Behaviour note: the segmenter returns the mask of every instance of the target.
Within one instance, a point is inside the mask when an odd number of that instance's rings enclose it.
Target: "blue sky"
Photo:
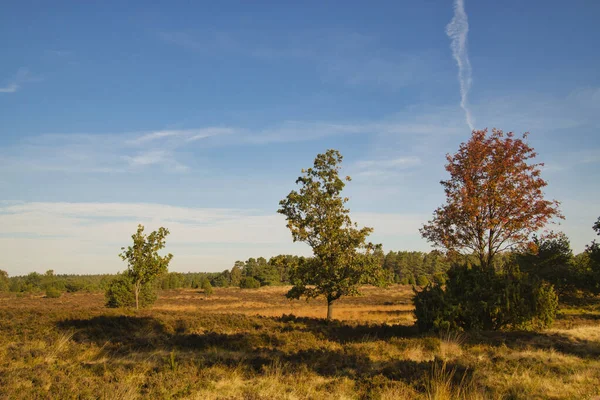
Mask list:
[[[354,178],[347,187],[353,218],[360,224],[375,227],[373,240],[383,243],[385,250],[429,250],[417,230],[445,200],[439,181],[445,178],[444,154],[455,151],[470,135],[468,110],[473,128],[495,127],[518,133],[530,131],[529,141],[546,164],[542,176],[548,180],[547,195],[560,201],[566,220],[552,228],[566,232],[578,252],[595,237],[590,227],[599,215],[597,178],[600,160],[600,52],[599,3],[594,1],[466,1],[455,10],[451,1],[336,2],[142,2],[4,2],[0,20],[0,230],[1,268],[13,275],[52,268],[61,273],[115,272],[125,267],[117,256],[120,246],[128,244],[137,223],[171,228],[168,250],[174,253],[173,271],[216,271],[231,267],[236,259],[289,253],[309,254],[304,244],[293,244],[282,217],[276,214],[278,203],[293,187],[301,168],[310,166],[316,154],[333,147],[344,154],[344,172]],[[455,17],[455,36],[447,35],[447,26]]]

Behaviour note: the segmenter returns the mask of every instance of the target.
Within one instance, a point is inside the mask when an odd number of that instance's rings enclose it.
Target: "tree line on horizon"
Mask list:
[[[186,288],[201,288],[204,281],[208,281],[213,287],[239,287],[243,288],[290,285],[290,271],[305,257],[294,255],[278,255],[267,259],[263,257],[251,258],[245,261],[236,261],[232,267],[221,272],[167,272],[158,277],[153,284],[155,288],[164,290]],[[44,273],[32,272],[26,275],[9,277],[5,271],[0,270],[0,291],[20,293],[38,293],[52,287],[64,293],[104,291],[118,274],[55,274],[54,270],[49,270]],[[443,252],[436,250],[430,252],[412,251],[390,251],[386,254],[379,252],[378,256],[382,267],[388,271],[391,283],[425,285],[441,278],[450,265]]]
[[[543,189],[548,183],[540,177],[542,164],[533,162],[537,154],[526,142],[527,132],[520,138],[493,128],[491,133],[486,130],[473,131],[470,140],[461,144],[457,153],[447,156],[446,169],[451,178],[441,182],[446,195],[446,203],[435,210],[432,219],[420,229],[420,234],[437,248],[430,252],[383,252],[382,246],[368,241],[373,228],[360,226],[351,220],[342,191],[351,177],[340,177],[342,154],[332,149],[317,156],[312,167],[303,170],[296,182],[299,186],[280,201],[279,213],[285,215],[293,240],[304,242],[312,248],[312,257],[281,255],[267,260],[262,257],[236,262],[231,269],[218,273],[201,275],[168,273],[168,264],[173,256],[158,254],[165,246],[168,229],[162,227],[146,236],[142,224],[133,236],[133,246],[123,247],[120,256],[127,264],[127,269],[106,283],[107,306],[145,306],[155,301],[155,288],[200,287],[209,295],[213,287],[235,286],[245,288],[286,284],[292,285],[286,296],[291,299],[323,297],[327,302],[327,320],[332,319],[334,303],[341,297],[360,294],[360,286],[367,284],[383,286],[393,282],[423,287],[414,294],[416,322],[422,330],[531,328],[550,326],[556,313],[559,298],[600,294],[600,247],[594,240],[582,254],[573,255],[568,239],[563,233],[547,232],[537,236],[553,219],[563,219],[558,201],[545,199]],[[48,273],[43,276],[29,275],[17,278],[1,275],[0,290],[4,286],[14,291],[25,291],[57,279]],[[600,235],[600,217],[592,228]]]

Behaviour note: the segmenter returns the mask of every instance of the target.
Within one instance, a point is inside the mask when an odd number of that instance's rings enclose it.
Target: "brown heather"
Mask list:
[[[304,399],[589,399],[600,394],[600,301],[575,308],[563,306],[553,329],[540,332],[502,332],[432,336],[419,335],[413,325],[410,286],[395,286],[387,289],[363,288],[364,296],[339,299],[334,320],[326,324],[324,301],[289,301],[283,295],[289,288],[282,287],[248,290],[215,288],[212,296],[206,298],[200,290],[163,291],[153,308],[139,311],[105,309],[103,294],[65,294],[59,298],[2,296],[0,300],[0,399],[15,399]]]

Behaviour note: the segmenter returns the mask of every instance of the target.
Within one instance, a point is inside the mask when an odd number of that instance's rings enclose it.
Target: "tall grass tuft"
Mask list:
[[[433,364],[430,374],[426,383],[426,398],[430,400],[463,400],[483,399],[484,397],[481,393],[477,391],[471,380],[467,376],[467,369],[458,380],[456,367],[449,368],[445,360],[441,363],[436,360]]]

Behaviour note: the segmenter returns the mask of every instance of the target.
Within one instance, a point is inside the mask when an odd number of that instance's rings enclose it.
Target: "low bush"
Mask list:
[[[57,298],[61,297],[62,293],[63,292],[59,289],[55,287],[48,287],[46,290],[46,297],[49,298]]]
[[[202,283],[202,288],[205,295],[208,296],[212,295],[213,291],[213,288],[209,280],[207,279],[205,279]]]
[[[428,278],[426,276],[422,275],[417,278],[416,283],[419,287],[424,287],[428,285],[430,283]]]
[[[114,308],[125,307],[135,307],[135,298],[132,281],[125,275],[117,275],[117,277],[112,280],[105,293],[106,303],[106,307]],[[154,288],[149,284],[145,284],[142,288],[139,295],[139,303],[140,307],[147,307],[153,304],[157,298]]]
[[[260,286],[260,282],[252,277],[243,277],[240,283],[240,288],[246,289],[259,288]]]
[[[516,265],[510,264],[504,273],[498,273],[492,268],[485,268],[477,266],[455,265],[449,270],[444,289],[441,284],[431,285],[419,292],[415,291],[413,299],[418,328],[422,331],[522,329],[544,328],[552,325],[558,306],[558,298],[551,284],[529,276],[521,272]]]

